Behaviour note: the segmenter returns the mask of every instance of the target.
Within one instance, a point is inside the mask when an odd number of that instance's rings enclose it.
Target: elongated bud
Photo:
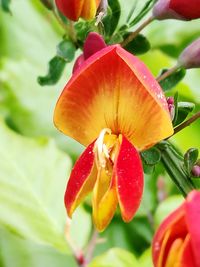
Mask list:
[[[199,38],[193,42],[187,47],[186,47],[180,55],[178,61],[180,65],[186,69],[195,68],[200,68],[200,38]]]
[[[160,20],[169,19],[188,20],[191,20],[200,18],[200,4],[199,0],[158,0],[153,9],[153,15],[156,19]]]

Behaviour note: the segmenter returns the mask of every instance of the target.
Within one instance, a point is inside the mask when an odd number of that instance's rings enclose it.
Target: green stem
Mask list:
[[[158,77],[156,80],[159,82],[160,82],[165,79],[167,78],[178,70],[180,67],[179,65],[175,65],[175,66],[169,69]]]
[[[141,24],[136,30],[136,31],[133,32],[129,34],[129,35],[121,44],[122,47],[124,47],[134,39],[142,30],[154,20],[154,17],[152,16],[150,17]]]
[[[176,185],[185,198],[186,197],[188,193],[194,189],[195,189],[195,187],[190,177],[187,173],[184,167],[184,160],[182,156],[176,151],[175,147],[170,144],[170,143],[166,141],[162,141],[158,146],[158,147],[161,152],[161,161],[172,180]]]

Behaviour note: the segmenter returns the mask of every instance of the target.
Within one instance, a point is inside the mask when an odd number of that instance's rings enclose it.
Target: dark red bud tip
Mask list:
[[[186,47],[180,55],[178,61],[180,65],[186,69],[195,68],[199,68],[200,66],[200,38],[199,38],[193,42],[187,47]]]
[[[167,97],[167,103],[172,105],[173,103],[174,105],[174,97]]]
[[[84,57],[82,53],[76,60],[73,67],[72,73],[74,74],[74,73],[78,68],[79,70],[79,68],[84,62]]]
[[[200,177],[200,166],[196,165],[194,165],[192,169],[192,175],[195,177]]]
[[[168,97],[167,100],[168,107],[171,119],[172,121],[174,119],[175,113],[174,98],[172,97]]]
[[[90,32],[92,33],[89,33],[84,44],[83,52],[84,54],[84,58],[85,60],[97,52],[106,47],[106,43],[105,43],[103,38],[102,37],[102,36],[95,32]]]

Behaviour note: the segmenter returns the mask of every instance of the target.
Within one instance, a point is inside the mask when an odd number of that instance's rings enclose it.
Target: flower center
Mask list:
[[[95,158],[97,169],[102,169],[100,168],[109,169],[109,166],[114,164],[114,162],[115,156],[119,146],[118,136],[113,134],[111,130],[107,128],[105,128],[100,132],[99,136],[96,141],[95,144],[94,148]]]

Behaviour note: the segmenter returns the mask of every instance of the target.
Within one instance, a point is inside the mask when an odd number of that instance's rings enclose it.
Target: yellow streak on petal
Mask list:
[[[110,174],[107,173],[105,169],[102,169],[99,173],[99,175],[96,183],[95,186],[93,194],[93,220],[95,225],[98,230],[99,231],[103,231],[107,226],[110,222],[116,210],[118,202],[117,197],[115,185],[114,185],[112,180]]]
[[[95,17],[98,6],[96,1],[94,0],[85,0],[82,8],[81,14],[80,16],[85,19],[88,20],[93,19]]]
[[[158,262],[158,263],[157,267],[164,267],[163,264],[163,260],[165,253],[166,246],[170,236],[171,232],[170,228],[165,234],[163,241],[162,239],[161,248],[157,248],[160,249],[159,257]],[[157,245],[159,246],[160,246],[160,244]],[[156,247],[157,244],[155,244]]]
[[[181,253],[183,242],[184,241],[180,238],[179,238],[175,240],[171,246],[170,250],[168,254],[167,259],[165,266],[166,267],[181,267],[181,264],[180,259]]]
[[[90,175],[86,180],[76,197],[74,202],[71,206],[70,210],[68,211],[68,215],[71,219],[73,213],[75,210],[88,194],[92,191],[96,181],[97,175],[97,170],[95,164],[94,165]]]

